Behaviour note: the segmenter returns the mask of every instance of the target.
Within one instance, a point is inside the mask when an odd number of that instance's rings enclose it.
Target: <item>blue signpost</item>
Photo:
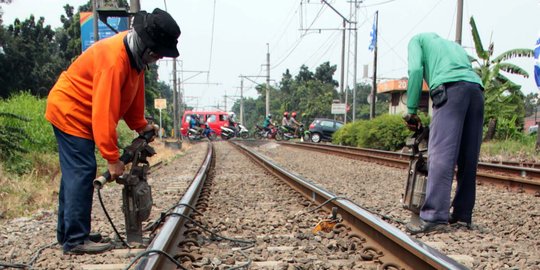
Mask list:
[[[93,20],[92,12],[80,12],[81,37],[81,41],[82,51],[84,51],[94,43]],[[108,17],[106,22],[119,32],[125,31],[129,29],[128,18],[126,17]],[[105,24],[99,20],[98,25],[99,40],[115,35],[116,33],[112,30]]]

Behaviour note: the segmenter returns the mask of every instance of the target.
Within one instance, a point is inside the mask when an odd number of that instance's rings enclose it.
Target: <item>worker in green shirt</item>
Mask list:
[[[421,122],[417,115],[417,109],[422,87],[422,82],[424,78],[430,89],[430,96],[433,104],[432,119],[430,126],[428,158],[428,176],[425,201],[421,208],[420,215],[421,220],[419,224],[409,224],[405,227],[411,234],[424,233],[439,229],[443,225],[449,223],[465,223],[470,229],[472,222],[472,214],[475,202],[476,172],[482,136],[484,105],[483,87],[480,77],[474,72],[467,54],[463,48],[455,42],[444,39],[434,33],[421,33],[411,39],[408,46],[408,71],[409,79],[407,93],[408,98],[407,103],[408,114],[404,118],[409,128],[414,131],[421,126]],[[451,194],[452,182],[456,165],[457,165],[457,187],[453,202],[451,202]]]

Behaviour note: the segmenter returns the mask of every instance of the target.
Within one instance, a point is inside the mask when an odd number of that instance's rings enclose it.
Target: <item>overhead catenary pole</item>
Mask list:
[[[266,95],[265,106],[266,114],[267,116],[270,112],[270,60],[269,45],[267,42],[267,65],[266,63],[267,68],[266,85]]]
[[[323,3],[327,5],[336,13],[343,19],[343,27],[342,48],[341,65],[340,86],[340,102],[344,102],[345,98],[344,97],[344,74],[345,56],[344,58],[345,53],[345,49],[346,29],[346,23],[352,23],[344,16],[325,0],[322,0]],[[346,121],[347,112],[345,110],[344,120]]]
[[[357,55],[358,49],[357,51],[358,45],[358,28],[357,30],[358,25],[356,24],[355,23],[354,34],[354,66],[353,73],[354,71],[353,78],[353,94],[352,115],[352,119],[353,123],[355,121],[356,109],[356,100],[357,78]],[[357,22],[357,15],[358,7],[357,0],[355,0],[354,7],[354,21]]]
[[[456,26],[456,35],[455,39],[456,43],[460,44],[461,46],[462,40],[462,30],[463,10],[463,0],[457,0],[457,7]]]
[[[374,52],[373,73],[373,79],[371,92],[370,101],[371,99],[370,110],[370,119],[373,119],[375,116],[375,105],[376,99],[377,77],[377,58],[378,44],[377,46],[378,40],[378,11],[376,11],[375,16],[375,24],[374,39],[375,37]]]
[[[347,20],[343,19],[343,23],[342,44],[341,60],[340,81],[340,90],[341,96],[340,100],[345,103],[345,107],[347,104],[347,95],[344,91],[344,81],[345,61],[345,52],[346,32],[346,21]],[[348,122],[347,121],[347,110],[345,110],[344,117],[344,123]]]
[[[173,118],[174,138],[177,138],[176,139],[180,138],[179,130],[178,111],[178,105],[177,107],[178,101],[178,91],[177,74],[176,70],[177,70],[176,58],[174,58],[173,61]]]
[[[243,96],[243,78],[241,78],[240,91],[240,123],[244,123],[244,113]]]
[[[97,9],[97,1],[99,0],[92,0],[93,21],[93,28],[94,42],[97,42],[99,39],[99,34],[98,27],[99,17]]]

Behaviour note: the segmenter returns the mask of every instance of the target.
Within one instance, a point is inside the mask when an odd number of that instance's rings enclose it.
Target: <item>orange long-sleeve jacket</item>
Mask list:
[[[59,129],[68,134],[87,139],[94,140],[102,156],[110,163],[117,163],[120,155],[117,143],[117,134],[116,129],[118,122],[122,117],[132,130],[140,131],[148,124],[144,116],[144,72],[131,65],[130,59],[131,55],[124,40],[128,32],[123,32],[111,37],[100,41],[91,46],[72,63],[68,70],[63,72],[49,94],[45,116],[47,120]]]

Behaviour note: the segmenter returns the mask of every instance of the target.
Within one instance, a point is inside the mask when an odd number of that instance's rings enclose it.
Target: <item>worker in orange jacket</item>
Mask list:
[[[146,66],[164,57],[178,57],[179,53],[176,47],[181,32],[179,27],[171,15],[161,9],[156,9],[151,13],[141,11],[134,16],[133,29],[97,42],[80,55],[60,77],[49,93],[45,117],[52,125],[58,143],[60,164],[62,173],[59,196],[57,235],[58,242],[63,245],[64,254],[100,253],[108,250],[112,247],[110,243],[98,243],[101,238],[99,234],[90,234],[93,191],[92,183],[96,176],[97,167],[94,151],[96,146],[108,164],[108,169],[113,179],[123,174],[125,165],[119,159],[120,155],[117,143],[118,136],[116,130],[119,120],[123,119],[131,129],[141,133],[153,129],[154,125],[149,124],[144,116],[144,71]]]

